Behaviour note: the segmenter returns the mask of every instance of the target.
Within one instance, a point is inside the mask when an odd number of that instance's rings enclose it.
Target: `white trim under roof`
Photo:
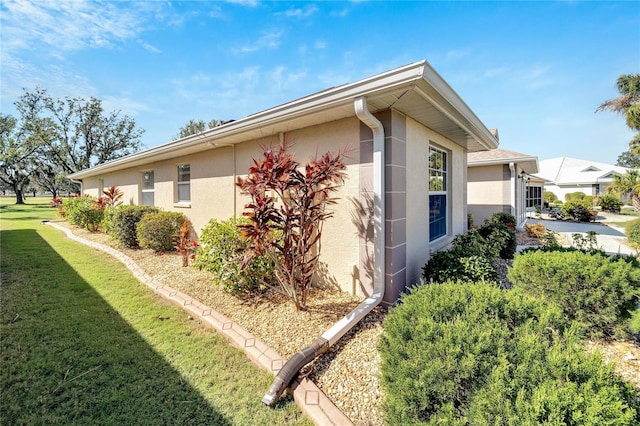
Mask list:
[[[497,139],[462,100],[425,60],[408,65],[355,82],[332,88],[274,107],[196,134],[142,151],[69,175],[71,179],[76,180],[176,157],[195,153],[214,148],[262,138],[314,125],[354,116],[353,100],[361,96],[366,97],[371,111],[376,112],[392,108],[443,134],[470,151],[493,149],[499,145]]]

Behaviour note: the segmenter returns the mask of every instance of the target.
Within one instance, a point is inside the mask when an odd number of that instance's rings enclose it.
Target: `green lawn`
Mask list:
[[[310,424],[290,398],[271,410],[261,403],[261,398],[272,382],[273,376],[249,363],[242,352],[229,346],[223,338],[192,320],[181,309],[162,300],[137,281],[122,264],[102,253],[66,239],[63,233],[40,223],[44,219],[55,219],[55,211],[47,207],[48,199],[28,198],[25,206],[14,206],[15,199],[0,198],[0,256],[1,276],[0,299],[0,424],[110,424],[117,425],[146,424],[251,425]]]

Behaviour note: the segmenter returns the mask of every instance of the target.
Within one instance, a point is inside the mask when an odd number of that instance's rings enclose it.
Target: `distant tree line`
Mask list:
[[[77,190],[77,186],[67,178],[69,174],[83,170],[140,150],[143,130],[137,127],[134,120],[118,111],[105,112],[101,100],[92,97],[88,100],[80,98],[55,99],[45,89],[37,88],[31,92],[25,90],[22,96],[14,103],[20,116],[16,117],[6,114],[0,114],[0,184],[3,190],[9,189],[15,193],[17,204],[24,204],[24,192],[28,189],[50,192],[54,198],[61,191]]]

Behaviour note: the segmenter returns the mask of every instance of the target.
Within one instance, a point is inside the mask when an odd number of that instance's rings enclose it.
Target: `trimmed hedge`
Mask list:
[[[635,307],[640,287],[640,271],[633,259],[610,257],[599,251],[584,252],[577,250],[556,250],[552,251],[534,250],[521,253],[516,257],[508,274],[508,278],[514,287],[520,287],[537,297],[543,297],[560,307],[568,318],[580,322],[585,325],[588,334],[595,337],[603,334],[607,337],[611,337],[621,330],[629,314]]]
[[[172,251],[176,251],[176,244],[182,224],[185,219],[184,214],[177,212],[158,212],[154,213],[145,214],[138,223],[136,229],[136,236],[141,247],[154,250],[155,252]]]
[[[611,366],[604,363],[600,356],[587,354],[582,348],[577,325],[570,326],[560,310],[518,290],[502,291],[487,284],[446,283],[415,288],[402,298],[400,304],[391,310],[385,321],[379,347],[382,361],[382,384],[386,397],[384,405],[385,423],[391,425],[437,424],[456,425],[479,424],[524,425],[551,424],[605,424],[628,425],[638,424],[638,394],[633,388],[616,377]]]
[[[640,249],[640,218],[632,221],[627,222],[625,229],[625,233],[629,242],[636,248]]]
[[[515,229],[515,218],[510,213],[496,213],[480,227],[458,235],[454,239],[451,247],[447,250],[434,253],[422,269],[424,282],[444,282],[450,280],[475,281],[495,281],[498,277],[494,264],[497,258],[512,259],[516,251],[517,243]]]
[[[103,209],[91,196],[82,196],[78,197],[63,199],[61,209],[66,220],[75,225],[86,229],[92,232],[97,231],[103,219]]]
[[[198,268],[211,272],[215,275],[218,282],[224,289],[230,292],[251,291],[260,290],[266,285],[272,285],[275,281],[274,266],[267,256],[256,256],[243,267],[242,265],[248,241],[242,237],[239,225],[249,223],[247,218],[232,218],[225,221],[219,221],[212,219],[207,226],[203,229],[199,239],[200,246],[196,253],[193,265]]]
[[[138,223],[145,214],[158,212],[159,208],[151,206],[131,205],[120,205],[109,212],[109,235],[125,247],[132,248],[136,248],[140,246],[137,238],[137,227]]]

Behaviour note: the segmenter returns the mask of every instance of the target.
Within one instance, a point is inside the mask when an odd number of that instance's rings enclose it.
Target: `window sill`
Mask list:
[[[173,207],[176,208],[191,208],[191,203],[189,202],[176,202],[178,203],[174,203]]]

